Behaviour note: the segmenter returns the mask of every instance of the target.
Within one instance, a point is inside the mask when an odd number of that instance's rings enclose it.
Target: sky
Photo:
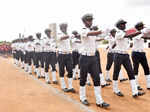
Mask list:
[[[12,41],[13,39],[17,38],[19,33],[26,35],[24,36],[33,35],[37,32],[42,32],[43,34],[44,29],[47,28],[50,23],[55,23],[59,24],[63,22],[67,22],[68,24],[68,28],[70,32],[73,30],[78,30],[78,31],[82,28],[82,24],[81,17],[86,13],[92,13],[94,17],[94,24],[99,26],[100,28],[104,29],[109,28],[113,28],[117,20],[122,18],[128,22],[128,27],[133,27],[137,22],[142,21],[148,26],[150,25],[150,21],[149,20],[150,16],[149,12],[150,8],[150,1],[148,0],[0,0],[0,40]]]

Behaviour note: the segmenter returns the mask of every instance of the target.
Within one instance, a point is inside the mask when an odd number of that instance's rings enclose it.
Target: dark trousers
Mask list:
[[[34,52],[27,52],[27,56],[26,54],[27,58],[27,62],[30,66],[32,64],[32,60],[33,58]]]
[[[85,86],[87,78],[87,74],[90,73],[93,81],[94,82],[94,86],[100,86],[100,80],[99,71],[99,67],[97,66],[98,64],[97,57],[95,56],[87,56],[81,55],[80,58],[79,62],[80,64],[80,86]]]
[[[22,51],[21,54],[21,62],[24,62],[25,61],[24,57],[24,53]]]
[[[113,63],[114,59],[114,53],[107,53],[107,59],[106,70],[109,71]]]
[[[134,75],[138,75],[138,72],[139,64],[141,64],[144,70],[145,75],[149,75],[149,68],[147,60],[145,53],[146,52],[132,52],[132,58],[134,71]]]
[[[127,72],[129,79],[130,80],[135,79],[132,67],[130,59],[128,54],[123,54],[115,53],[114,56],[114,69],[113,76],[113,80],[118,80],[119,73],[121,68],[121,65],[123,65]]]
[[[27,64],[28,63],[28,59],[27,56],[28,52],[26,50],[24,57],[24,61],[25,59],[24,63]]]
[[[98,50],[97,50],[95,54],[97,58],[98,66],[97,64],[99,72],[100,73],[102,73],[101,63],[100,58],[100,54]]]
[[[57,64],[56,57],[56,53],[52,52],[47,52],[43,53],[45,54],[44,58],[45,56],[45,72],[48,72],[49,68],[49,65],[51,65],[52,69],[52,71],[56,71],[56,62]]]
[[[72,54],[58,54],[58,58],[59,70],[59,75],[60,77],[64,77],[65,70],[65,66],[68,73],[67,77],[70,78],[72,78],[73,72],[72,74],[73,70],[72,72],[73,68],[73,63],[72,58]]]
[[[77,51],[73,51],[72,54],[73,64],[73,68],[74,70],[75,66],[79,64],[79,59],[80,55]]]
[[[37,69],[40,65],[39,66],[39,61],[41,64],[41,60],[43,59],[41,59],[43,56],[41,52],[35,52],[34,59],[35,57],[35,65]]]

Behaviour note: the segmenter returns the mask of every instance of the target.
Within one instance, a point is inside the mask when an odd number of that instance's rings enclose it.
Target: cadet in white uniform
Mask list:
[[[107,57],[106,72],[106,81],[109,82],[113,82],[110,80],[110,76],[109,72],[111,67],[113,63],[115,51],[115,46],[116,44],[115,39],[116,29],[112,29],[110,32],[110,35],[105,37],[105,40],[109,40],[108,41],[109,44],[107,49],[108,49]],[[121,71],[120,69],[119,76],[120,82],[122,82],[128,80],[128,79],[123,77],[122,69]]]
[[[87,75],[89,72],[91,76],[94,84],[94,91],[96,99],[96,105],[99,107],[105,108],[109,107],[109,104],[105,103],[102,98],[101,93],[100,80],[99,71],[97,57],[95,56],[96,50],[96,42],[95,42],[97,37],[96,36],[102,33],[100,32],[102,31],[90,31],[90,29],[92,25],[93,16],[91,14],[87,14],[82,17],[82,20],[85,26],[82,30],[81,35],[81,39],[83,50],[81,53],[80,62],[79,61],[80,65],[80,101],[85,105],[89,105],[89,104],[86,97],[86,90],[85,86],[86,86]]]
[[[25,53],[25,46],[24,39],[22,39],[21,46],[21,68],[24,69],[24,65],[25,57],[24,51]]]
[[[80,58],[79,50],[81,46],[81,43],[80,36],[77,31],[73,31],[72,34],[73,34],[71,38],[72,42],[72,51],[73,65],[73,79],[76,80],[76,74],[78,73],[78,79],[80,79],[80,75],[79,74],[80,74],[79,65],[79,56]]]
[[[135,77],[133,71],[130,59],[127,51],[129,47],[128,48],[129,44],[129,39],[127,38],[131,38],[141,33],[137,33],[133,35],[130,35],[126,36],[126,31],[125,33],[126,25],[127,22],[123,20],[119,20],[116,24],[117,29],[118,27],[118,31],[117,31],[115,36],[116,42],[116,52],[114,56],[114,64],[113,81],[113,91],[116,95],[120,96],[124,96],[121,92],[118,87],[118,78],[121,67],[121,65],[123,65],[127,72],[129,78],[132,91],[132,96],[135,98],[144,94],[143,92],[138,92],[137,86],[135,81]]]
[[[28,72],[31,76],[32,72],[32,61],[34,54],[34,48],[33,37],[31,34],[28,38],[28,42],[26,44],[26,49],[25,47],[26,51],[27,60],[28,68]]]
[[[62,23],[61,25],[60,23],[60,31],[61,31],[58,35],[58,58],[59,70],[59,74],[61,87],[64,92],[71,92],[75,93],[75,91],[72,85],[72,78],[73,72],[72,74],[73,66],[72,56],[71,49],[71,44],[70,46],[71,41],[69,35],[67,33],[67,25],[66,23]],[[68,89],[66,86],[64,78],[65,70],[65,67],[67,72],[68,72],[67,78],[68,76]]]
[[[35,65],[36,69],[35,67],[36,70],[35,70],[38,78],[42,77],[41,76],[40,69],[39,66],[40,68],[39,62],[41,63],[41,67],[43,67],[41,69],[45,70],[44,69],[44,61],[42,64],[42,58],[41,60],[42,56],[43,48],[43,43],[41,39],[41,33],[37,33],[36,36],[37,37],[34,41],[35,51],[35,57],[34,55],[35,61]]]
[[[136,83],[138,86],[138,90],[142,90],[142,89],[139,84],[138,81],[138,72],[139,64],[141,64],[144,70],[145,75],[147,83],[147,89],[149,89],[150,91],[150,75],[149,68],[146,56],[146,53],[144,51],[144,40],[149,39],[145,37],[143,37],[144,35],[144,24],[141,22],[140,22],[136,24],[135,27],[137,30],[138,31],[143,33],[139,35],[134,38],[133,37],[133,42],[132,57],[133,63],[134,73],[136,81]]]
[[[44,48],[45,56],[44,54],[45,60],[45,77],[46,83],[49,83],[50,84],[49,74],[48,73],[49,67],[51,64],[52,71],[51,75],[52,73],[52,80],[53,84],[57,84],[58,83],[56,79],[56,42],[54,38],[52,37],[51,36],[51,30],[49,29],[47,29],[45,30],[46,38],[44,41]]]

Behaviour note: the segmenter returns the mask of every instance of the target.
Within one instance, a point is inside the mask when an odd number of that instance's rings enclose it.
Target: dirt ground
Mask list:
[[[81,111],[82,112],[77,106],[54,94],[50,93],[50,91],[46,88],[42,86],[36,81],[34,80],[30,77],[24,72],[18,68],[15,67],[12,63],[12,59],[8,59],[3,57],[0,57],[0,101],[0,112],[77,112]]]
[[[35,80],[31,79],[26,79],[27,74],[22,71],[21,71],[12,64],[12,59],[8,59],[0,58],[0,72],[1,70],[0,81],[1,88],[0,97],[0,111],[3,112],[35,112],[33,111],[40,112],[60,112],[58,111],[65,112],[83,112],[80,110],[75,106],[64,100],[49,93],[47,89],[43,87],[40,86]],[[112,90],[112,86],[102,88],[102,95],[105,101],[110,104],[110,108],[106,109],[103,109],[96,107],[95,103],[95,99],[94,95],[93,86],[87,86],[87,97],[90,104],[89,108],[95,110],[95,112],[150,112],[150,91],[146,90],[146,86],[144,74],[142,67],[140,65],[139,74],[139,82],[142,87],[143,87],[146,94],[136,99],[132,98],[132,95],[130,86],[129,81],[123,82],[124,83],[119,83],[119,87],[122,92],[123,92],[125,96],[123,97],[119,97],[113,94]],[[76,94],[64,93],[64,94],[69,96],[73,99],[78,101],[79,103],[79,80],[73,81],[73,85],[77,92]],[[103,72],[105,75],[106,57],[106,52],[104,49],[100,49],[101,61]],[[146,49],[147,54],[147,58],[150,66],[150,50]],[[50,84],[54,87],[59,89],[60,91],[60,85],[56,85]],[[126,73],[123,67],[124,77],[127,77]],[[111,75],[112,75],[113,67],[112,67],[111,71]],[[44,81],[45,80],[41,79],[40,80],[44,82]],[[59,104],[59,109],[58,107]]]

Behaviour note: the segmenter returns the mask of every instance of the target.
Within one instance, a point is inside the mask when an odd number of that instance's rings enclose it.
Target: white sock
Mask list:
[[[137,86],[135,80],[130,80],[130,83],[132,91],[132,95],[138,94],[138,91]]]
[[[72,78],[68,78],[68,89],[72,89],[73,88],[72,83]]]
[[[80,96],[80,100],[83,101],[87,99],[86,96],[86,90],[85,86],[80,86],[80,93],[79,91]]]
[[[46,72],[45,75],[45,80],[46,82],[50,81],[48,72]]]
[[[109,71],[106,70],[106,80],[110,79],[110,76]]]
[[[147,88],[150,88],[150,75],[145,75],[146,79]]]
[[[105,78],[104,80],[104,76],[101,72],[100,75],[100,81],[101,85],[105,85],[106,83]]]
[[[56,81],[56,71],[52,71],[52,81]]]
[[[101,87],[99,86],[94,86],[94,91],[96,99],[96,104],[102,104],[104,102],[102,98],[101,91]]]
[[[66,88],[66,86],[64,78],[62,78],[64,77],[60,78],[60,82],[61,86],[62,89]]]
[[[116,93],[120,92],[119,88],[118,87],[118,81],[113,80],[113,92]]]

